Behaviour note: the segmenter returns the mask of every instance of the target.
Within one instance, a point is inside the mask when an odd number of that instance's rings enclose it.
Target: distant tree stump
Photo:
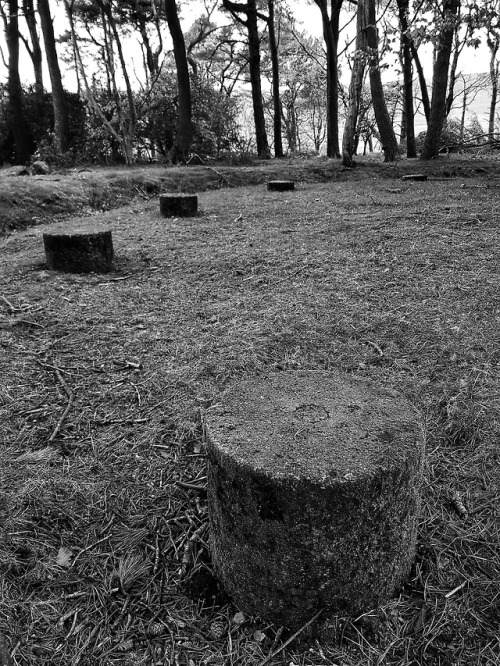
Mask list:
[[[409,174],[402,176],[401,180],[407,181],[411,180],[412,181],[427,181],[428,177],[426,174]]]
[[[112,240],[111,230],[99,230],[87,227],[70,228],[65,226],[62,230],[60,227],[43,234],[44,245],[47,264],[50,269],[73,273],[85,273],[94,272],[105,273],[111,271],[114,254]]]
[[[160,204],[160,212],[163,217],[185,217],[197,215],[198,207],[198,197],[194,194],[163,194],[159,196]]]
[[[273,181],[268,181],[267,186],[268,191],[280,191],[278,192],[287,191],[291,191],[295,189],[295,185],[294,181],[280,180]]]
[[[215,572],[226,591],[242,611],[293,629],[301,626],[319,610],[356,616],[389,600],[408,574],[414,557],[424,447],[421,426],[413,409],[399,394],[378,387],[370,382],[334,372],[288,371],[241,382],[230,389],[221,407],[208,413],[206,428],[208,459],[208,500],[211,525],[210,546]]]

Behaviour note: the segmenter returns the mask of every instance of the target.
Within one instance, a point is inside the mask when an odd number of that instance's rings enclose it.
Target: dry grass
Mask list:
[[[417,171],[426,173],[433,177],[451,178],[480,176],[489,177],[498,176],[499,164],[496,154],[481,159],[472,155],[422,163],[404,159],[395,164],[381,164],[379,155],[361,158],[358,168],[354,171],[344,169],[338,161],[321,158],[290,159],[254,162],[245,167],[214,164],[184,168],[153,165],[132,168],[118,167],[67,169],[55,172],[47,176],[17,176],[19,168],[0,168],[0,235],[6,232],[52,221],[56,218],[66,218],[70,215],[90,215],[116,208],[138,198],[148,200],[160,192],[201,192],[215,189],[265,183],[269,179],[284,178],[306,182],[328,181],[345,178],[347,173],[350,180],[359,180],[367,178],[392,178]]]
[[[325,618],[269,660],[269,664],[372,666],[494,666],[500,650],[499,388],[499,233],[500,191],[496,180],[471,179],[410,184],[388,179],[338,180],[321,184],[299,183],[296,193],[268,194],[262,185],[201,194],[201,215],[192,219],[161,219],[156,200],[138,200],[118,210],[93,215],[95,224],[112,225],[117,271],[105,276],[58,274],[45,270],[41,226],[4,237],[0,270],[0,411],[2,458],[0,473],[0,633],[6,636],[15,664],[257,665],[282,646],[288,635],[253,618],[242,618],[215,585],[208,559],[203,446],[199,412],[218,402],[226,385],[240,376],[281,369],[333,367],[393,385],[415,403],[426,422],[428,450],[418,556],[408,584],[395,599],[361,618]]]

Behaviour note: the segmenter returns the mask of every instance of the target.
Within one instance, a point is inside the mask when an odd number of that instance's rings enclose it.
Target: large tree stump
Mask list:
[[[97,229],[87,226],[74,227],[57,227],[43,234],[43,238],[47,264],[49,268],[65,272],[80,273],[98,272],[103,273],[109,272],[112,268],[113,255],[114,256],[111,231]]]
[[[422,432],[415,411],[399,394],[340,373],[315,371],[285,372],[243,381],[228,391],[221,407],[209,412],[206,425],[208,460],[208,495],[211,526],[210,545],[214,569],[222,585],[242,611],[291,628],[299,627],[321,609],[338,614],[358,615],[389,599],[403,582],[414,559],[417,521],[419,511],[423,452]]]
[[[160,212],[163,217],[187,217],[196,215],[198,208],[198,198],[196,194],[163,194],[159,196],[160,206]]]
[[[291,191],[295,189],[295,185],[294,181],[280,180],[276,180],[272,181],[268,181],[267,186],[268,191],[280,191],[278,192],[287,191]]]

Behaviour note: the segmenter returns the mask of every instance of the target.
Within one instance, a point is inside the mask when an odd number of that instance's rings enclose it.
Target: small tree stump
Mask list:
[[[163,194],[159,196],[160,204],[160,212],[163,217],[187,217],[196,215],[198,208],[198,199],[197,195],[189,194]]]
[[[287,191],[291,191],[295,189],[295,185],[294,181],[280,180],[273,181],[268,181],[267,186],[268,191],[280,191],[278,192]]]
[[[412,181],[427,181],[428,177],[426,174],[409,174],[402,176],[401,180],[407,181],[411,180]]]
[[[94,272],[105,273],[111,271],[114,254],[112,240],[111,230],[98,230],[87,227],[67,228],[62,229],[59,227],[43,234],[44,245],[47,264],[50,269],[73,273],[85,273]]]
[[[210,546],[215,572],[226,591],[242,611],[293,629],[301,626],[322,608],[332,613],[359,615],[390,599],[408,574],[414,557],[421,484],[423,453],[422,432],[414,409],[397,393],[376,387],[373,383],[334,372],[288,371],[241,382],[228,391],[222,406],[207,415],[206,436],[208,455],[208,501],[211,526]]]

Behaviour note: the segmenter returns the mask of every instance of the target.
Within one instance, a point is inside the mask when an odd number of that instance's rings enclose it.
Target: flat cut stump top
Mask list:
[[[370,474],[378,467],[393,467],[403,464],[409,453],[415,450],[415,438],[421,438],[421,433],[416,431],[416,419],[414,411],[397,393],[377,386],[368,380],[351,380],[344,375],[329,372],[323,373],[303,371],[294,373],[284,372],[243,382],[229,392],[220,411],[210,414],[210,429],[221,453],[225,453],[242,466],[249,464],[257,471],[261,470],[274,476],[320,480],[347,478],[351,480]]]

